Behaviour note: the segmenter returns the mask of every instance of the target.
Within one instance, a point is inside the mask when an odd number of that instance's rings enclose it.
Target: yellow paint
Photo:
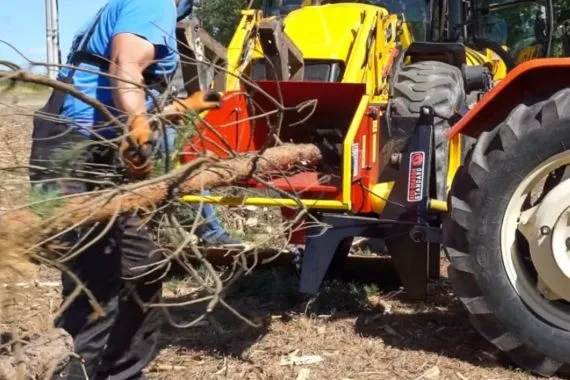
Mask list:
[[[343,166],[342,195],[343,203],[352,209],[351,198],[352,172],[351,168],[352,164],[352,145],[354,141],[362,120],[366,112],[369,100],[369,96],[365,95],[361,99],[346,135],[343,144]]]
[[[391,54],[396,48],[403,50],[414,41],[408,24],[398,20],[398,15],[389,15],[387,10],[380,6],[351,2],[319,5],[317,1],[311,1],[312,5],[303,5],[286,15],[283,20],[284,32],[301,52],[304,60],[334,60],[344,63],[343,83],[362,83],[366,85],[366,92],[375,103],[386,103],[388,95],[388,82],[384,72],[386,67],[392,60]],[[241,20],[228,47],[228,73],[226,83],[226,90],[239,90],[238,74],[250,74],[251,62],[265,58],[255,30],[263,18],[261,11],[248,10],[242,12]],[[274,19],[273,16],[266,19]]]
[[[537,44],[525,48],[520,50],[517,55],[515,61],[517,65],[532,59],[540,58],[542,54],[542,48],[543,48],[541,44]]]
[[[382,213],[389,198],[392,190],[395,184],[394,180],[389,182],[384,182],[376,184],[371,188],[370,200],[372,209],[375,213],[380,214]]]
[[[350,77],[354,75],[349,59],[355,59],[362,65],[365,51],[359,47],[364,45],[362,39],[366,39],[376,15],[387,15],[387,11],[383,8],[371,5],[351,3],[341,3],[337,4],[328,4],[316,6],[306,6],[289,13],[284,20],[285,27],[284,31],[295,43],[302,53],[305,59],[318,59],[337,60],[347,62],[347,71],[351,72]],[[359,78],[355,83],[361,83]]]
[[[490,49],[485,49],[481,51],[478,51],[468,47],[466,49],[466,61],[467,65],[486,65],[492,73],[493,79],[497,81],[503,79],[506,75],[506,65],[500,57]]]
[[[458,169],[462,163],[462,138],[461,134],[457,134],[454,138],[449,141],[449,161],[447,177],[446,186],[446,191],[449,192],[451,186],[455,175]]]
[[[240,90],[240,82],[239,78],[249,63],[255,52],[261,52],[261,46],[257,38],[250,38],[254,35],[254,31],[262,17],[262,11],[253,10],[243,10],[241,13],[242,17],[230,42],[227,49],[227,61],[228,67],[226,77],[226,90]]]
[[[447,202],[442,200],[430,199],[428,202],[428,207],[430,211],[443,213],[447,213],[448,211]]]
[[[298,207],[299,202],[293,199],[285,198],[242,197],[203,196],[196,195],[187,195],[182,197],[182,201],[189,203],[201,203],[227,205],[248,205],[272,207]],[[340,201],[330,200],[302,199],[300,201],[305,207],[310,208],[333,210],[348,210],[347,205]]]

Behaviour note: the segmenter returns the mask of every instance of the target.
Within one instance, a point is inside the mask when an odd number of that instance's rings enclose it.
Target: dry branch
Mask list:
[[[44,238],[49,237],[72,227],[83,226],[98,222],[106,221],[120,214],[151,208],[173,196],[171,187],[175,186],[180,194],[200,193],[201,189],[211,189],[235,184],[248,179],[252,169],[258,175],[276,171],[285,171],[300,165],[311,167],[321,162],[322,154],[317,146],[310,144],[286,144],[268,149],[261,155],[251,154],[217,162],[205,162],[201,160],[183,166],[161,177],[108,190],[93,194],[88,193],[69,199],[55,211],[53,216],[45,220],[27,209],[7,213],[0,223],[0,244],[2,255],[11,255],[34,246]],[[198,168],[196,163],[202,163]]]

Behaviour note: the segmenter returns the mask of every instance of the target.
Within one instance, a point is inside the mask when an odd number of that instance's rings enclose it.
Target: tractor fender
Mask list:
[[[452,139],[460,133],[476,138],[483,132],[493,129],[503,121],[516,106],[528,100],[546,98],[562,88],[570,87],[570,58],[546,58],[527,61],[514,68],[508,75],[480,99],[473,108],[466,113],[447,133],[447,138]]]

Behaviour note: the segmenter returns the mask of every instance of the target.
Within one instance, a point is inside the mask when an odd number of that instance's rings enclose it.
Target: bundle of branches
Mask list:
[[[48,239],[70,229],[110,220],[120,214],[152,208],[171,197],[183,194],[200,193],[202,189],[211,189],[243,182],[251,176],[276,171],[285,171],[292,167],[301,165],[312,166],[318,164],[322,158],[321,152],[316,146],[309,144],[284,144],[267,150],[260,155],[253,153],[217,162],[213,162],[205,158],[196,160],[160,177],[99,192],[67,197],[48,218],[42,218],[28,209],[9,212],[0,221],[0,251],[4,257],[17,256],[27,259],[33,256],[36,250]],[[3,266],[0,258],[0,268]]]
[[[199,193],[204,189],[211,189],[241,183],[254,176],[270,172],[282,173],[291,168],[302,166],[309,167],[319,164],[322,160],[322,152],[317,146],[310,144],[286,144],[270,148],[268,143],[260,151],[220,161],[204,158],[200,158],[176,170],[154,179],[77,196],[68,196],[58,200],[58,208],[47,218],[43,218],[28,209],[20,209],[0,216],[0,272],[7,269],[18,270],[18,264],[29,259],[46,243],[64,232],[73,228],[110,220],[121,214],[152,208],[161,203],[178,195]],[[122,125],[101,103],[84,95],[71,86],[45,77],[33,75],[5,62],[0,63],[14,70],[0,73],[0,78],[14,83],[19,81],[47,86],[70,94],[94,107],[113,124]]]

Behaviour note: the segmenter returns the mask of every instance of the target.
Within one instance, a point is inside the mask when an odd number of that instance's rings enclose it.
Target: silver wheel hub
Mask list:
[[[516,292],[529,309],[556,327],[570,331],[570,243],[570,203],[570,152],[564,152],[555,155],[544,161],[522,179],[512,194],[505,211],[500,232],[502,260],[508,279]],[[556,184],[549,189],[545,188],[545,180],[552,172],[564,168],[564,172]],[[529,206],[529,200],[534,200],[533,205]],[[537,196],[544,192],[542,199]],[[528,244],[524,244],[524,239]]]
[[[522,213],[519,221],[518,228],[528,242],[532,261],[539,276],[538,288],[545,297],[551,300],[562,299],[570,302],[570,180],[564,180],[550,191],[548,193],[540,204]]]

